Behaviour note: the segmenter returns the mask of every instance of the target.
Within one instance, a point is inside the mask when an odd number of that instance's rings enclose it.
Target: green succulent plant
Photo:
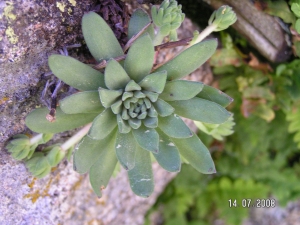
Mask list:
[[[182,6],[178,4],[176,0],[164,0],[158,9],[156,6],[152,6],[151,11],[152,18],[154,23],[159,29],[155,38],[154,41],[155,44],[160,43],[161,41],[164,37],[169,35],[171,41],[176,41],[177,39],[177,31],[175,31],[179,28],[185,17],[185,14],[181,11]]]
[[[99,62],[107,62],[105,70],[98,70],[71,57],[62,55],[50,55],[48,63],[53,74],[67,84],[80,91],[61,100],[56,112],[56,120],[51,122],[46,119],[48,108],[37,108],[26,117],[26,124],[31,130],[41,133],[58,133],[86,125],[83,129],[79,131],[76,138],[66,144],[52,148],[53,154],[42,155],[38,153],[27,162],[29,170],[37,176],[42,177],[65,156],[64,151],[70,147],[74,140],[82,139],[75,148],[74,155],[74,169],[80,173],[89,173],[91,186],[97,195],[101,197],[101,190],[106,187],[118,161],[127,172],[132,191],[137,195],[147,197],[153,192],[154,186],[150,153],[165,170],[172,172],[180,171],[182,157],[201,173],[209,174],[217,172],[210,154],[197,135],[190,130],[183,121],[180,116],[207,123],[216,124],[224,123],[232,115],[224,108],[233,101],[231,97],[200,82],[194,82],[180,79],[192,72],[204,63],[216,51],[217,41],[213,39],[194,44],[174,58],[158,68],[153,69],[155,50],[155,37],[152,25],[133,42],[126,55],[125,60],[118,62],[117,58],[125,54],[112,31],[103,19],[93,11],[84,15],[82,22],[82,28],[85,41],[93,57]],[[137,10],[132,15],[128,29],[129,38],[139,33],[142,28],[151,21],[148,15],[142,10]]]
[[[237,18],[236,14],[235,13],[232,9],[232,8],[226,5],[222,6],[218,9],[214,11],[209,20],[209,25],[213,25],[216,27],[215,30],[216,31],[221,31],[228,28],[230,26],[236,22]]]
[[[11,154],[12,154],[13,158],[18,159],[16,160],[30,159],[34,153],[34,152],[36,148],[39,144],[43,144],[49,141],[53,136],[53,134],[39,134],[31,138],[23,134],[18,134],[13,137],[13,139],[6,147]]]
[[[222,141],[226,135],[227,136],[228,136],[234,133],[233,128],[233,127],[235,124],[233,117],[232,115],[226,122],[225,122],[221,124],[214,124],[204,123],[199,121],[195,121],[195,124],[199,129],[200,130],[205,133],[220,141]]]

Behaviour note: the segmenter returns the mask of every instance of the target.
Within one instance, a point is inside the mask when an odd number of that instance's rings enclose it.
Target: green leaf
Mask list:
[[[102,190],[106,187],[118,161],[114,150],[114,141],[112,141],[106,144],[108,145],[106,148],[100,155],[97,160],[92,166],[90,169],[89,176],[91,185],[94,191],[97,195],[98,197],[102,197],[101,190]],[[115,136],[114,134],[112,139],[113,140],[115,140]]]
[[[196,134],[193,134],[193,136],[189,138],[181,139],[171,138],[172,141],[178,149],[180,153],[194,168],[200,172],[205,174],[209,174],[216,173],[216,171],[214,163],[212,159],[209,151],[206,147],[201,141]]]
[[[140,120],[136,118],[129,118],[128,123],[129,124],[131,128],[136,129],[137,129],[142,125],[141,120]]]
[[[181,162],[179,152],[175,145],[172,143],[168,136],[163,133],[160,129],[157,129],[160,138],[159,147],[159,151],[157,154],[153,154],[160,166],[166,170],[170,172],[179,172],[181,167]]]
[[[74,165],[73,163],[74,170],[81,174],[83,174],[89,171],[92,165],[96,162],[103,152],[107,151],[109,147],[113,144],[114,146],[115,138],[115,131],[112,132],[112,133],[105,138],[101,140],[99,140],[91,139],[90,137],[86,136],[77,144],[74,150],[74,157],[73,155]]]
[[[297,19],[296,23],[295,24],[295,28],[299,35],[300,33],[300,19]]]
[[[167,72],[165,71],[161,71],[159,72],[158,72],[150,74],[147,76],[139,83],[140,87],[141,87],[145,90],[158,93],[162,93],[162,92],[164,89],[166,82]]]
[[[114,114],[118,114],[121,113],[123,106],[123,104],[122,100],[120,100],[111,105],[111,108]]]
[[[94,12],[89,12],[83,16],[82,23],[82,30],[85,41],[90,51],[93,56],[98,62],[104,59],[106,60],[120,56],[124,54],[122,49],[119,43],[114,34],[110,28],[104,20],[98,15]]]
[[[157,100],[159,95],[156,93],[148,91],[143,91],[143,92],[148,98],[151,102],[156,102]]]
[[[34,110],[27,116],[25,120],[26,126],[32,130],[33,131],[39,133],[57,133],[73,129],[87,124],[93,121],[93,119],[99,114],[97,113],[92,113],[70,114],[66,114],[58,107],[57,106],[56,113],[56,120],[53,122],[49,122],[45,117],[49,114],[49,110],[46,108],[39,108]]]
[[[159,98],[156,102],[152,103],[154,106],[156,110],[161,117],[169,116],[170,115],[174,112],[174,108],[168,104],[168,103],[160,99]]]
[[[47,175],[51,172],[51,167],[46,157],[43,156],[43,154],[39,154],[35,153],[32,158],[27,161],[26,162],[26,166],[28,169],[31,174],[32,172],[32,175],[40,179],[41,178],[45,177]]]
[[[122,134],[118,132],[115,145],[116,155],[121,165],[127,170],[131,170],[135,165],[135,164],[136,142],[132,134],[132,132],[126,134]]]
[[[141,87],[133,80],[132,80],[126,85],[125,90],[125,92],[136,91],[140,91],[141,89]]]
[[[172,115],[165,117],[159,117],[159,121],[158,126],[165,134],[171,137],[178,138],[187,138],[192,136],[193,135],[189,128],[179,116],[172,114]]]
[[[159,136],[155,129],[148,128],[142,125],[140,128],[135,130],[135,129],[132,130],[133,134],[133,135],[135,139],[139,145],[142,148],[155,153],[158,153],[159,147],[158,149],[159,140]]]
[[[113,130],[117,125],[117,120],[115,114],[110,110],[112,109],[106,109],[106,110],[96,117],[93,122],[88,134],[92,139],[99,139],[97,140],[103,139],[113,131]]]
[[[202,89],[203,87],[203,83],[190,81],[182,80],[174,80],[176,81],[171,81],[166,83],[165,87],[162,94],[159,97],[164,100],[167,101],[183,100],[187,100],[192,98],[196,96]]]
[[[299,17],[300,17],[300,2],[296,3],[292,3],[291,8],[291,9],[296,16]]]
[[[79,92],[67,97],[60,101],[60,106],[63,112],[68,114],[87,113],[99,113],[103,111],[104,107],[101,105],[98,91],[86,91],[84,92]]]
[[[46,156],[49,164],[50,164],[51,167],[54,167],[58,165],[62,160],[65,156],[66,153],[62,150],[60,146],[56,145],[58,146],[53,146],[53,148],[49,151],[51,152],[48,152]]]
[[[202,90],[198,95],[197,93],[197,97],[211,101],[216,103],[224,107],[226,107],[231,103],[233,102],[233,99],[229,96],[223,92],[213,87],[206,85],[205,84]]]
[[[173,59],[169,61],[162,66],[158,68],[155,72],[166,70],[167,72],[167,80],[174,80],[179,79],[187,75],[192,72],[198,68],[210,58],[215,51],[217,47],[217,41],[215,39],[211,40],[203,41],[190,47],[177,56]]]
[[[149,197],[153,191],[154,189],[154,185],[152,169],[150,155],[150,153],[139,147],[137,147],[136,152],[136,161],[135,166],[132,170],[128,171],[128,175],[131,189],[137,195],[143,197]]]
[[[294,23],[295,21],[295,17],[291,12],[289,6],[287,2],[283,0],[275,1],[268,1],[267,3],[267,7],[264,11],[269,14],[274,16],[279,17],[286,23]]]
[[[99,89],[99,94],[101,102],[101,104],[106,108],[108,108],[112,105],[117,102],[118,98],[122,95],[123,91],[121,90],[111,90],[100,88]]]
[[[130,80],[130,78],[127,74],[125,70],[123,68],[116,60],[112,59],[108,62],[108,63],[105,70],[105,74],[104,79],[105,77],[105,83],[108,88],[112,90],[123,89],[124,89],[127,84]]]
[[[148,14],[143,9],[139,8],[138,9],[134,11],[130,19],[128,27],[128,39],[132,38],[135,35],[141,30],[149,23],[151,22],[151,20]],[[145,32],[148,32],[149,34],[152,39],[154,38],[154,30],[153,25],[150,25],[146,30]]]
[[[149,74],[152,68],[154,60],[154,47],[152,43],[152,41],[148,34],[138,38],[133,44],[129,50],[127,56],[125,60],[124,65],[125,70],[132,80],[133,79],[136,83],[140,82],[143,78]]]
[[[131,128],[127,121],[124,121],[121,116],[121,114],[118,114],[117,116],[117,120],[118,128],[120,133],[126,133],[130,132]]]
[[[51,70],[54,74],[56,76],[64,82],[69,85],[79,90],[85,91],[92,90],[96,90],[100,87],[105,87],[104,78],[102,73],[79,61],[71,57],[55,54],[49,57],[48,62],[49,66]]]
[[[148,117],[144,119],[143,118],[143,123],[146,127],[151,128],[156,128],[158,125],[158,118],[156,117]]]
[[[232,114],[220,105],[213,102],[195,97],[189,100],[179,101],[175,101],[169,102],[170,105],[175,108],[175,113],[183,117],[202,122],[216,124],[220,124],[228,120],[228,119]]]

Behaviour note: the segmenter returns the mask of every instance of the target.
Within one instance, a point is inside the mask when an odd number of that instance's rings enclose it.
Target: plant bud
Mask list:
[[[47,157],[44,156],[43,153],[35,153],[31,159],[26,162],[26,165],[29,171],[33,176],[38,178],[42,178],[49,174],[51,171],[51,166],[48,161]]]
[[[58,165],[64,157],[65,156],[65,152],[61,150],[61,147],[59,146],[54,146],[47,155],[48,156],[46,156],[51,167],[54,167]]]
[[[232,8],[226,5],[225,6],[221,6],[218,10],[214,11],[209,20],[209,25],[213,25],[212,24],[216,26],[216,29],[213,31],[220,31],[226,29],[230,26],[236,22],[237,18],[235,13],[232,9]]]
[[[43,134],[41,143],[38,144],[43,144],[48,142],[48,141],[52,139],[53,135],[54,134],[48,134],[50,133],[46,134]]]
[[[6,147],[8,150],[8,152],[12,153],[12,157],[17,160],[21,160],[26,158],[30,152],[30,138],[25,135],[17,135],[13,137],[16,138],[10,141],[10,142]]]

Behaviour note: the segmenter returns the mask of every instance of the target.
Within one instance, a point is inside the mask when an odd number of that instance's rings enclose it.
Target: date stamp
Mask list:
[[[232,208],[236,208],[240,207],[247,208],[274,208],[276,205],[276,200],[274,199],[242,199],[241,201],[234,199],[230,199],[228,200],[229,204],[229,207]]]

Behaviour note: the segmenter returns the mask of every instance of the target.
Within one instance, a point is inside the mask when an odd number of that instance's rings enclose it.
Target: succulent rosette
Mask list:
[[[61,80],[80,91],[60,101],[60,106],[57,110],[56,121],[51,123],[45,119],[47,112],[46,108],[37,109],[27,116],[26,121],[27,126],[34,131],[44,133],[56,133],[72,129],[93,122],[88,133],[75,148],[74,159],[74,169],[80,173],[89,172],[90,180],[93,189],[97,195],[101,197],[101,189],[105,188],[118,162],[128,171],[128,176],[131,188],[135,194],[147,198],[153,191],[154,186],[151,162],[151,154],[164,169],[171,172],[179,172],[181,165],[181,156],[197,170],[206,174],[215,173],[215,166],[208,150],[197,136],[186,125],[180,116],[207,123],[218,124],[225,122],[232,115],[225,108],[233,99],[218,90],[198,82],[179,80],[203,64],[215,51],[217,46],[217,40],[210,40],[195,44],[170,61],[153,71],[154,54],[153,35],[151,27],[133,43],[128,52],[124,61],[118,62],[113,58],[124,55],[123,51],[113,33],[104,20],[95,13],[91,12],[84,15],[82,23],[83,34],[88,47],[94,58],[99,62],[106,59],[107,65],[103,72],[94,69],[90,66],[70,57],[61,55],[52,55],[49,59],[49,66],[53,73]],[[129,38],[139,32],[150,20],[147,14],[138,9],[133,15],[129,24]]]
[[[186,14],[182,13],[182,6],[178,4],[176,0],[164,0],[158,9],[156,6],[152,6],[151,10],[151,14],[153,19],[153,23],[159,28],[156,37],[153,42],[156,43],[160,43],[164,37],[169,35],[170,40],[175,41],[177,40],[177,29],[179,28],[185,17],[185,15]]]

